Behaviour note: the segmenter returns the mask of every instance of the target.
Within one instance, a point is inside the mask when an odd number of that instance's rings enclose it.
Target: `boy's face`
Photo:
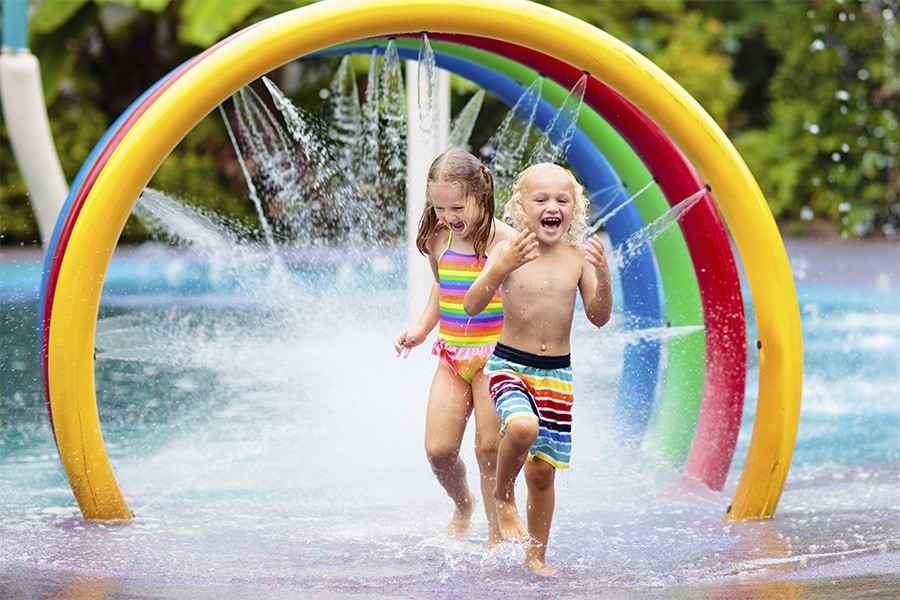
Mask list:
[[[477,219],[476,202],[474,198],[465,196],[463,186],[456,184],[439,183],[430,186],[429,191],[431,203],[438,220],[451,230],[453,234],[461,238],[466,238],[471,234]]]
[[[547,168],[539,170],[527,176],[524,182],[521,202],[525,213],[527,227],[536,234],[537,240],[542,244],[552,245],[560,241],[568,230],[574,210],[575,192],[571,179],[565,171]]]

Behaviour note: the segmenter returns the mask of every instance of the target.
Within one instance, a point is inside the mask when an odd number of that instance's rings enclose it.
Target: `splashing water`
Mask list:
[[[362,116],[363,148],[361,165],[365,174],[364,180],[368,185],[366,191],[370,192],[380,188],[381,173],[381,144],[379,120],[381,109],[379,96],[380,82],[382,75],[380,68],[380,59],[376,50],[371,52],[364,103],[362,109]]]
[[[275,242],[272,229],[262,207],[262,203],[259,197],[256,186],[251,178],[249,170],[241,152],[236,138],[232,129],[228,123],[227,117],[220,105],[219,109],[225,123],[229,138],[236,153],[237,158],[248,187],[249,196],[256,210],[265,241],[270,250],[275,250]],[[261,139],[252,133],[243,135],[243,139]],[[270,162],[277,164],[277,157]],[[274,154],[269,156],[279,157],[281,154]],[[261,151],[257,155],[264,155]]]
[[[187,245],[211,255],[223,255],[231,253],[241,237],[233,232],[239,229],[238,225],[215,213],[208,213],[199,209],[190,209],[159,190],[146,188],[135,205],[134,213],[151,232],[164,235],[171,241]]]
[[[625,241],[615,247],[613,257],[620,270],[642,252],[648,251],[651,244],[658,239],[682,219],[686,213],[702,199],[710,190],[707,186],[690,196],[682,200],[659,217],[639,230],[630,235]]]
[[[385,182],[395,188],[401,198],[405,185],[406,158],[405,153],[407,133],[405,111],[406,105],[404,84],[402,76],[401,64],[395,43],[391,39],[385,50],[383,75],[380,80],[381,88],[383,127],[384,138],[387,142],[386,154],[387,160],[383,163],[386,168]],[[396,218],[396,222],[403,222],[402,215],[388,215]]]
[[[469,141],[482,106],[485,94],[484,90],[478,90],[469,100],[453,121],[451,124],[450,131],[448,138],[448,148],[456,147],[469,148]]]
[[[420,133],[425,139],[431,139],[434,135],[436,124],[435,107],[438,82],[436,60],[427,35],[423,35],[418,57],[417,85],[418,93],[418,102]]]
[[[326,138],[321,132],[326,129],[311,116],[297,107],[269,80],[264,78],[264,82],[293,139],[302,149],[305,159],[304,163],[294,168],[302,173],[296,179],[298,185],[280,196],[284,201],[279,205],[284,212],[283,225],[301,236],[298,241],[301,246],[329,240],[333,243],[346,243],[366,231],[355,224],[369,222],[372,218],[368,203],[359,202],[362,193],[354,179],[346,176],[347,171],[341,169],[341,163]],[[263,155],[254,157],[263,163],[263,171],[268,165],[269,157]]]
[[[587,75],[583,75],[568,93],[561,107],[540,137],[530,155],[526,166],[545,162],[558,163],[565,159],[575,133],[577,122],[581,109],[588,79]]]
[[[517,173],[521,170],[520,166],[523,162],[533,134],[535,117],[542,90],[543,78],[536,78],[520,97],[504,118],[497,130],[480,150],[482,160],[492,169],[498,210],[511,195],[511,187]]]
[[[362,153],[358,151],[359,147],[358,143],[363,131],[363,116],[359,98],[359,93],[355,71],[351,57],[348,55],[343,57],[330,85],[331,111],[331,122],[328,135],[329,139],[336,141],[341,149],[340,168],[348,169],[359,162]]]
[[[652,180],[634,194],[623,201],[616,206],[610,209],[616,199],[625,190],[620,186],[610,186],[604,190],[615,191],[608,202],[598,209],[594,211],[598,216],[594,222],[586,228],[585,237],[592,235],[623,209],[632,204],[646,191],[656,183]],[[597,193],[593,196],[599,196],[603,194],[603,189]]]

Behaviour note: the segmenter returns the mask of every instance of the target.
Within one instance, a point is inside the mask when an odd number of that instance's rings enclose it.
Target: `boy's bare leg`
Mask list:
[[[495,498],[497,457],[501,438],[499,433],[501,422],[488,391],[488,380],[482,373],[478,373],[473,380],[474,412],[476,429],[475,440],[475,452],[481,475],[481,489],[488,526],[488,547],[493,546],[503,541],[497,516],[497,508]],[[519,520],[519,530],[527,531],[516,511],[515,518]],[[514,506],[516,500],[512,491],[508,500]]]
[[[527,509],[528,529],[531,535],[531,541],[526,551],[525,566],[539,575],[553,575],[556,571],[546,566],[545,556],[555,504],[555,488],[554,484],[556,469],[545,461],[537,458],[525,465],[525,476],[528,489],[528,504]]]
[[[470,386],[456,375],[446,362],[440,361],[431,387],[426,415],[425,447],[427,456],[434,474],[455,505],[454,512],[447,527],[448,535],[467,536],[476,500],[469,488],[466,479],[466,467],[459,455],[460,447],[468,417],[472,409],[472,395]]]
[[[497,480],[494,496],[496,502],[498,523],[502,540],[525,541],[529,540],[529,534],[519,516],[514,497],[514,487],[516,479],[526,461],[528,452],[538,435],[538,422],[536,418],[523,416],[510,420],[506,427],[506,434],[500,442],[497,465]]]

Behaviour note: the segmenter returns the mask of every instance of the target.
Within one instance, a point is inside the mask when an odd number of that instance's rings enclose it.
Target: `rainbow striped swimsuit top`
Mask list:
[[[449,346],[466,347],[483,346],[496,343],[499,338],[503,322],[503,312],[499,289],[483,312],[477,316],[469,317],[463,309],[463,301],[465,294],[482,270],[486,261],[485,255],[479,261],[474,254],[459,254],[449,249],[450,241],[448,246],[438,261],[438,268],[440,292],[439,302],[440,316],[439,337],[444,339]]]

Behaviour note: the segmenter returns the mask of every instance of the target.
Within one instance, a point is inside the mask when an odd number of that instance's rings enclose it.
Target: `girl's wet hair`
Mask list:
[[[527,223],[525,212],[522,203],[526,179],[542,170],[557,170],[566,174],[571,181],[574,193],[573,212],[570,224],[563,238],[571,243],[579,243],[581,236],[586,224],[589,202],[584,189],[570,170],[552,163],[540,163],[529,167],[518,174],[513,185],[512,194],[504,208],[504,219],[520,231],[526,227]]]
[[[493,176],[477,157],[461,148],[453,148],[443,153],[434,160],[428,172],[426,187],[426,203],[419,225],[416,241],[417,249],[424,255],[428,255],[427,243],[431,236],[443,226],[437,218],[431,199],[431,189],[433,185],[442,184],[456,185],[460,186],[463,196],[468,201],[469,197],[477,201],[478,215],[473,234],[473,244],[475,253],[479,258],[484,255],[493,233],[494,205],[494,191]]]

